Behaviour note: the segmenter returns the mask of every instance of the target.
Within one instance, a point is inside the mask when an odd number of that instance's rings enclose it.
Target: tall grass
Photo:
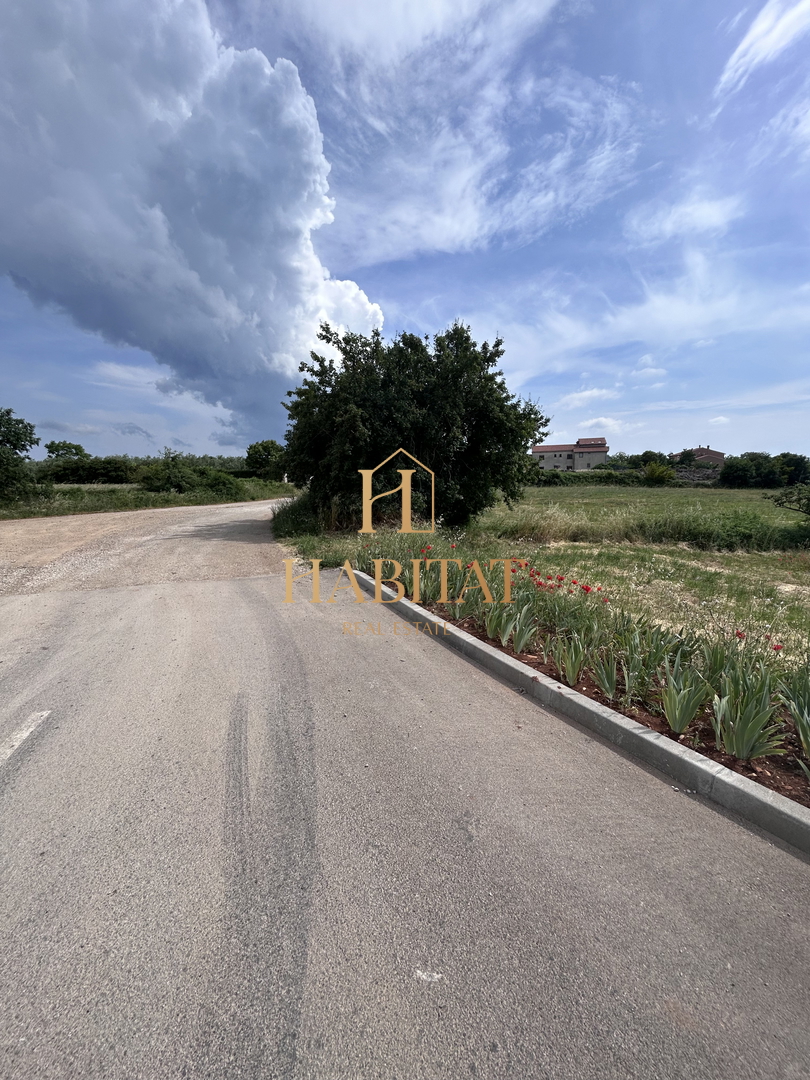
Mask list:
[[[29,501],[0,504],[0,520],[47,516],[58,516],[75,514],[215,504],[236,501],[230,497],[219,497],[208,488],[202,488],[181,494],[176,492],[147,492],[133,485],[67,485],[53,487],[49,493]],[[237,480],[240,487],[239,501],[255,501],[293,495],[296,491],[291,485],[255,479]]]
[[[810,528],[803,523],[785,524],[767,518],[756,510],[742,507],[712,511],[699,504],[655,508],[641,500],[633,500],[623,506],[594,511],[554,502],[541,506],[522,505],[511,511],[503,507],[490,512],[479,526],[495,537],[546,543],[557,541],[565,542],[684,543],[701,550],[758,551],[810,547]]]

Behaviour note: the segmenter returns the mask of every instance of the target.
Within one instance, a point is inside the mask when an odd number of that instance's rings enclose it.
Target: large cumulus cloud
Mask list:
[[[257,430],[310,346],[320,317],[364,331],[381,322],[381,312],[353,282],[332,280],[313,251],[310,232],[331,220],[326,163],[315,109],[291,63],[280,58],[273,66],[260,51],[223,48],[200,0],[11,0],[6,2],[0,48],[0,268],[37,301],[60,305],[80,326],[115,342],[141,347],[172,369],[164,387],[189,390],[235,411],[245,431]]]

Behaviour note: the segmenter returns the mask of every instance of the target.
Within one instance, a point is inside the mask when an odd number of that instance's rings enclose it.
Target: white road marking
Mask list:
[[[416,977],[424,981],[432,983],[440,980],[444,977],[441,974],[433,972],[424,972],[419,969],[415,969],[415,977]]]
[[[31,714],[23,726],[16,731],[10,738],[0,744],[0,765],[4,764],[19,747],[34,733],[47,717],[51,715],[51,709]]]

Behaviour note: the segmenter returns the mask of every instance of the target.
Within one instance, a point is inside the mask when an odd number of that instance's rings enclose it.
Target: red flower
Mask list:
[[[472,568],[473,563],[468,563],[467,565],[466,563],[466,568]]]
[[[609,601],[609,599],[607,598],[603,598],[603,602],[606,603],[610,602]]]
[[[420,549],[420,553],[423,554],[425,554],[426,549]]]
[[[582,585],[581,588],[584,592],[588,593],[593,590],[590,586],[586,585]]]
[[[552,575],[546,575],[547,580],[552,581],[553,579]]]
[[[571,583],[574,585],[577,585],[578,583],[577,579],[572,579]]]
[[[602,589],[602,587],[600,586],[598,586],[596,587],[597,591],[601,591]]]
[[[765,636],[765,640],[771,641],[771,635],[767,634]]]
[[[456,544],[454,543],[450,545],[452,550],[456,548]]]
[[[779,651],[783,649],[783,645],[779,644],[773,646],[773,650],[778,652]]]
[[[427,549],[428,551],[432,549],[432,547],[431,545],[427,545],[426,551]]]
[[[563,582],[565,580],[564,576],[562,576],[558,575],[556,580],[559,582]]]
[[[737,630],[736,632],[735,630],[736,637],[740,640],[745,640],[747,635],[743,632],[739,630]]]

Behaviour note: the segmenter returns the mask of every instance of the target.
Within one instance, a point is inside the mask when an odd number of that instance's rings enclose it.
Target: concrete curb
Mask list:
[[[757,826],[810,855],[810,810],[611,709],[587,698],[450,624],[408,600],[396,600],[394,591],[383,585],[382,592],[388,608],[407,621],[427,623],[437,629],[431,634],[485,669],[520,689],[537,702],[577,722],[697,793],[738,814]],[[362,572],[354,571],[362,590],[374,594],[375,580]]]

